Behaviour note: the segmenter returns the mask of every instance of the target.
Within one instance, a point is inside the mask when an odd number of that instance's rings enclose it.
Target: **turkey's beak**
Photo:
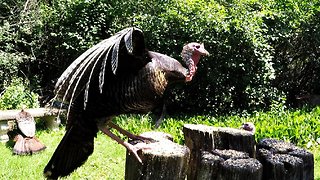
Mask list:
[[[204,48],[204,44],[203,43],[200,45],[200,49],[199,47],[198,51],[201,55],[206,56],[210,55],[208,51]]]

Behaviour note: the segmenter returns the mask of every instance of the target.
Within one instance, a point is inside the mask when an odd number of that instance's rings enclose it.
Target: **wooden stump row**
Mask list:
[[[168,138],[168,134],[157,132],[153,132],[142,136],[153,138],[159,141],[148,145],[149,149],[142,150],[140,156],[144,164],[139,163],[134,156],[127,153],[125,176],[125,180],[142,179],[149,179],[182,180],[186,179],[191,180],[244,180],[283,180],[287,179],[294,180],[310,180],[314,179],[314,159],[313,154],[290,143],[273,139],[263,139],[256,146],[254,135],[247,131],[237,129],[217,127],[203,125],[185,124],[183,130],[186,145],[182,146],[172,142],[172,138]]]
[[[256,159],[250,158],[248,154],[243,152],[232,150],[214,150],[213,152],[201,151],[201,159],[197,169],[197,173],[194,179],[201,180],[230,180],[228,179],[237,180],[241,180],[245,179],[252,180],[260,180],[262,176],[262,164]]]
[[[314,159],[313,154],[309,152],[290,143],[278,140],[272,139],[263,139],[258,143],[257,148],[258,148],[257,155],[257,159],[264,165],[263,170],[263,179],[286,180],[284,179],[297,180],[309,180],[314,179]]]
[[[239,161],[238,158],[244,159],[248,159],[245,161],[255,160],[251,158],[255,157],[255,142],[254,135],[250,132],[237,129],[229,128],[207,126],[205,125],[186,124],[183,128],[186,146],[190,148],[191,153],[189,166],[187,174],[188,179],[203,179],[203,170],[199,169],[202,165],[202,156],[204,151],[209,152],[218,157],[210,156],[214,158],[220,157],[218,158],[221,163],[215,163],[218,165],[214,168],[219,169],[218,175],[213,174],[210,179],[223,179],[221,173],[227,174],[230,173],[226,168],[232,168],[232,166],[227,166],[234,161]]]

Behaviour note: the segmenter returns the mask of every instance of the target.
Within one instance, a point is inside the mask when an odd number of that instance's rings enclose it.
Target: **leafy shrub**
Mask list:
[[[33,77],[37,76],[35,72],[30,66],[30,63],[37,58],[35,52],[41,45],[41,39],[42,35],[39,27],[41,23],[41,19],[39,19],[39,7],[37,1],[25,1],[19,0],[15,1],[7,0],[2,0],[0,3],[0,90],[3,91],[6,82],[9,82],[16,78],[24,76],[24,78],[33,79]]]
[[[319,34],[320,15],[319,2],[318,5],[318,10],[313,10],[316,6],[309,6],[310,9],[305,19],[301,19],[300,28],[293,28],[284,35],[282,30],[275,29],[275,34],[283,34],[275,39],[274,46],[276,49],[277,56],[275,56],[274,60],[277,71],[277,77],[273,83],[280,89],[288,93],[289,102],[294,105],[296,101],[296,95],[306,94],[319,94],[320,88],[320,73],[319,75],[320,69],[320,32]],[[280,24],[279,20],[274,20],[274,23]],[[282,26],[286,27],[289,25],[284,25]]]
[[[1,68],[0,74],[2,81],[3,82],[8,81],[12,79],[12,77],[17,77],[20,63],[24,62],[23,61],[23,55],[19,54],[11,53],[7,53],[3,51],[0,50],[0,70]],[[4,84],[0,83],[0,89],[3,89]]]
[[[13,80],[10,84],[5,90],[5,91],[0,94],[0,109],[4,110],[11,109],[32,108],[39,107],[38,96],[36,93],[32,92],[31,91],[28,87],[28,83],[23,81],[21,78],[18,78]]]
[[[57,1],[51,6],[45,6],[45,21],[47,34],[46,45],[47,57],[43,62],[50,61],[54,66],[48,66],[40,62],[36,62],[40,72],[46,71],[55,72],[51,74],[41,73],[46,82],[57,77],[74,59],[93,44],[128,26],[135,26],[141,28],[145,33],[148,49],[164,53],[179,59],[181,48],[186,42],[197,41],[204,42],[207,49],[212,55],[201,62],[197,76],[192,83],[182,89],[173,91],[169,96],[173,101],[167,103],[172,111],[198,112],[199,110],[209,112],[229,112],[234,110],[267,106],[269,101],[277,98],[280,94],[276,88],[270,87],[270,82],[274,77],[274,70],[271,63],[273,50],[264,37],[265,26],[259,10],[255,10],[256,2],[235,2],[231,4],[225,2],[207,1],[181,1],[177,0],[159,1],[118,1],[114,2],[92,1],[62,1]]]
[[[272,100],[278,99],[283,94],[275,88],[270,86],[271,82],[274,78],[274,70],[272,64],[272,58],[273,48],[268,44],[268,40],[264,35],[266,28],[262,17],[269,15],[262,10],[256,9],[257,2],[245,1],[231,3],[211,1],[174,1],[168,1],[172,4],[161,9],[162,11],[149,15],[141,14],[135,23],[148,32],[150,45],[160,51],[179,59],[180,48],[185,42],[196,41],[204,42],[207,49],[212,55],[202,60],[196,77],[192,83],[182,89],[174,91],[170,96],[175,101],[169,102],[169,110],[176,111],[192,112],[227,113],[239,110],[267,107]]]
[[[282,1],[278,0],[270,1],[244,0],[237,1],[173,0],[162,1],[158,0],[144,1],[122,0],[109,2],[98,0],[91,1],[81,0],[63,0],[43,2],[34,1],[24,10],[24,1],[14,4],[5,0],[4,16],[8,17],[9,26],[12,33],[8,36],[10,40],[3,41],[12,46],[10,53],[16,53],[16,49],[27,56],[20,67],[28,77],[38,76],[44,94],[51,94],[54,82],[70,63],[83,52],[97,42],[128,26],[135,26],[141,28],[145,33],[148,49],[163,53],[179,59],[181,48],[186,42],[197,41],[204,43],[211,56],[203,59],[200,63],[197,74],[193,82],[169,94],[168,110],[174,112],[229,113],[269,108],[273,101],[279,101],[286,96],[291,101],[290,95],[301,89],[316,92],[318,88],[317,73],[304,74],[304,72],[317,72],[319,39],[317,35],[318,29],[319,2],[315,0]],[[11,6],[17,6],[16,11],[20,16],[16,16],[9,11]],[[11,26],[21,21],[26,22],[25,26]],[[313,46],[313,51],[304,51]],[[0,43],[2,49],[5,43]]]

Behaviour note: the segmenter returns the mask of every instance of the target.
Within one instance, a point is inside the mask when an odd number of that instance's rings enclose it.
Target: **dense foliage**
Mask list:
[[[140,28],[145,32],[147,45],[149,49],[167,54],[179,60],[179,54],[184,43],[194,41],[204,42],[211,56],[204,59],[199,66],[197,75],[193,82],[169,93],[168,109],[175,112],[227,113],[266,108],[270,108],[271,102],[279,102],[284,98],[288,98],[288,103],[294,102],[296,95],[302,92],[317,93],[320,86],[318,77],[320,65],[319,57],[320,49],[319,23],[320,7],[318,0],[273,0],[269,1],[247,0],[218,1],[192,0],[139,1],[123,0],[113,1],[91,0],[23,1],[15,1],[5,0],[0,2],[0,66],[3,80],[10,81],[12,77],[22,76],[29,79],[32,85],[40,85],[41,88],[32,88],[46,101],[52,94],[54,82],[68,65],[79,55],[94,44],[120,30],[129,26],[135,26]],[[0,82],[0,89],[4,88]]]
[[[0,94],[1,95],[0,102],[0,109],[5,110],[18,109],[27,108],[34,108],[39,107],[38,96],[39,95],[31,91],[28,87],[29,86],[28,82],[24,82],[22,79],[18,78],[13,80],[10,84],[6,86],[6,88],[3,93]]]

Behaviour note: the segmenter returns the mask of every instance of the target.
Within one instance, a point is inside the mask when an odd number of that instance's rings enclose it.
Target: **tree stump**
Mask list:
[[[220,167],[220,163],[224,161],[224,159],[219,156],[206,151],[202,151],[201,154],[201,159],[200,164],[197,169],[198,169],[198,171],[196,179],[199,180],[215,180],[218,178]]]
[[[199,166],[196,180],[225,180],[229,179],[236,180],[244,180],[242,179],[251,180],[262,180],[262,164],[257,160],[249,157],[248,153],[234,150],[214,150],[211,153],[206,151],[202,152],[201,161]]]
[[[221,163],[220,174],[219,172],[218,179],[221,180],[260,180],[262,179],[263,169],[262,164],[256,159],[251,158],[245,159],[237,159],[231,158]]]
[[[309,152],[290,143],[279,140],[271,139],[264,139],[259,142],[257,149],[257,157],[264,166],[263,179],[266,180],[280,180],[284,179],[297,180],[310,180],[314,179],[314,161],[313,154]]]
[[[250,132],[243,130],[233,128],[223,127],[214,128],[213,134],[214,136],[214,148],[217,149],[231,149],[239,151],[247,152],[251,158],[255,156],[255,139],[254,135]]]
[[[201,159],[201,151],[206,151],[210,152],[216,149],[232,149],[240,151],[243,151],[248,153],[250,157],[255,157],[255,142],[254,135],[247,131],[231,128],[227,128],[217,127],[195,124],[185,124],[183,128],[186,146],[189,147],[191,152],[190,157],[190,161],[187,175],[188,179],[192,180],[198,178],[198,171],[197,167],[200,165]]]
[[[233,150],[229,149],[231,150],[222,150],[216,149],[211,152],[211,153],[220,157],[224,159],[224,160],[231,159],[246,159],[250,158],[248,154],[248,153],[240,151]]]
[[[213,140],[213,127],[209,126],[203,125],[185,124],[183,128],[186,146],[190,149],[190,161],[187,174],[187,178],[190,179],[196,179],[198,171],[197,168],[199,166],[201,159],[201,151],[211,151],[214,149]]]
[[[145,145],[150,149],[143,149],[139,155],[142,160],[143,164],[142,164],[132,155],[127,152],[126,162],[125,177],[126,180],[145,180],[154,179],[177,180],[184,180],[186,176],[187,169],[189,161],[190,151],[186,146],[182,146],[175,143],[170,140],[172,137],[167,134],[159,132],[149,132],[140,135],[142,136],[152,138],[158,141]]]

